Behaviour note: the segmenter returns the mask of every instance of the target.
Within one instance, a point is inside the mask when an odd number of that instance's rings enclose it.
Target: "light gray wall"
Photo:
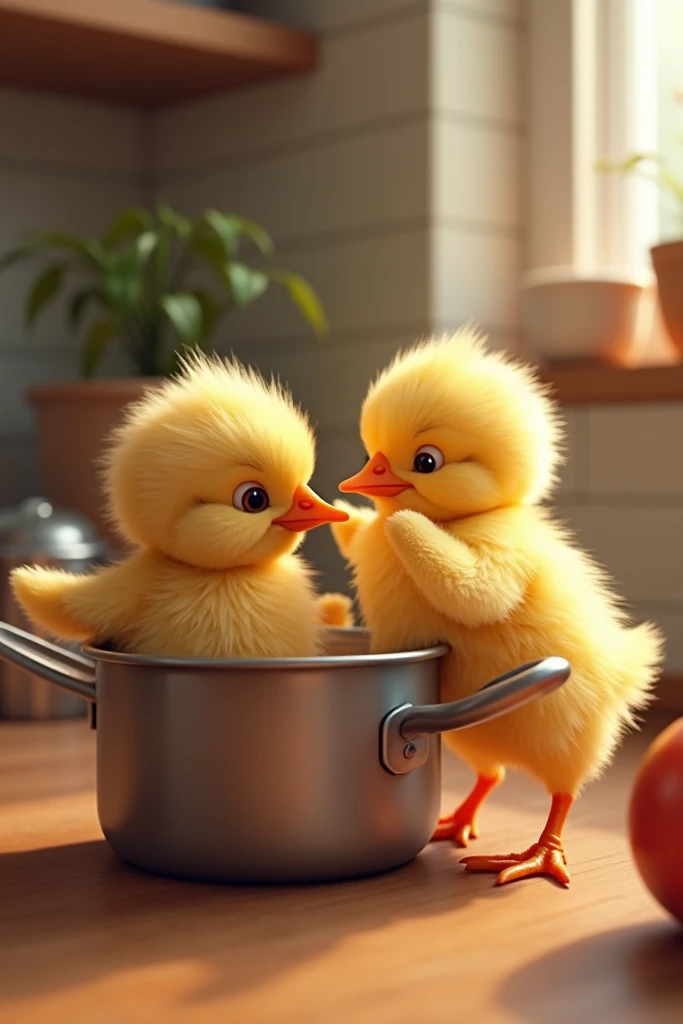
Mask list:
[[[17,243],[24,231],[52,229],[79,232],[100,232],[117,209],[142,199],[147,189],[144,120],[130,111],[88,103],[58,100],[0,89],[0,253]],[[31,411],[22,394],[33,383],[73,378],[78,372],[77,348],[66,331],[63,307],[47,312],[29,336],[24,327],[23,312],[26,290],[38,264],[18,266],[0,275],[0,507],[13,503],[39,488],[36,464]]]
[[[667,635],[667,665],[670,672],[683,673],[683,468],[680,456],[680,439],[683,434],[683,403],[660,403],[652,404],[575,407],[568,412],[569,458],[557,500],[558,514],[576,530],[580,541],[614,575],[619,589],[638,618],[649,618],[658,623]]]
[[[519,350],[520,344],[519,276],[522,263],[523,232],[522,175],[525,156],[526,113],[523,92],[523,72],[526,37],[526,4],[520,0],[487,0],[465,4],[445,1],[430,5],[430,137],[431,321],[434,329],[452,329],[467,320],[475,320],[489,335],[493,345]]]

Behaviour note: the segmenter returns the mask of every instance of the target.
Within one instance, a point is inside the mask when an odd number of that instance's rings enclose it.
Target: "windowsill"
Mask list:
[[[673,365],[628,368],[586,363],[545,368],[541,373],[542,379],[552,386],[556,398],[564,404],[639,403],[644,402],[683,401],[683,362]]]

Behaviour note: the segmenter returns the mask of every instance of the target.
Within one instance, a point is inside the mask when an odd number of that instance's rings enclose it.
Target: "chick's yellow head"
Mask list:
[[[363,471],[341,485],[340,490],[368,494],[382,511],[390,512],[406,508],[416,510],[439,522],[516,503],[533,503],[544,497],[554,482],[562,430],[554,407],[529,368],[498,352],[487,350],[481,337],[471,328],[462,328],[454,334],[420,344],[400,354],[372,385],[361,410],[361,434],[370,460]]]
[[[314,438],[309,424],[288,393],[275,382],[265,382],[255,371],[215,358],[196,356],[186,359],[180,376],[149,392],[143,400],[130,409],[122,426],[114,434],[105,461],[105,479],[113,518],[123,536],[136,545],[158,551],[196,567],[219,569],[259,563],[296,549],[306,528],[337,518],[337,513],[305,486],[313,472],[315,457]]]

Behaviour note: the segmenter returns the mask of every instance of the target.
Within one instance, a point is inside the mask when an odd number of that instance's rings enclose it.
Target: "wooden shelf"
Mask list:
[[[564,404],[638,403],[642,402],[683,401],[683,368],[683,364],[633,368],[625,368],[586,364],[545,369],[542,374],[543,379],[552,386],[557,399]]]
[[[317,39],[311,34],[241,14],[186,5],[176,0],[0,0],[0,85],[155,108],[279,76],[309,71],[316,65]]]

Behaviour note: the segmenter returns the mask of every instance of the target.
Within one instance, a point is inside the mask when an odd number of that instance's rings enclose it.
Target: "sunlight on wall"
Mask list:
[[[658,94],[658,121],[659,151],[679,179],[683,179],[683,102],[675,103],[674,96],[683,90],[683,3],[679,0],[657,0]],[[672,199],[662,193],[659,205],[659,225],[663,240],[670,240],[683,234],[683,216]]]

